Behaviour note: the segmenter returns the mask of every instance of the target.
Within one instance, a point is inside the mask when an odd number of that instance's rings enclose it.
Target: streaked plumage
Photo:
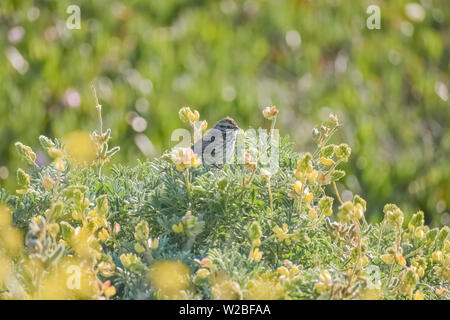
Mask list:
[[[192,146],[193,151],[202,159],[202,163],[206,165],[221,165],[230,162],[233,156],[237,132],[239,128],[235,121],[228,117],[220,121],[198,141]]]

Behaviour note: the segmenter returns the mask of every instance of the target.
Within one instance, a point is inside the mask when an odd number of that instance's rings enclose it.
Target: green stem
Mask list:
[[[267,181],[269,196],[270,202],[271,214],[271,218],[273,218],[273,198],[271,188],[270,179],[270,177]]]
[[[382,222],[380,230],[380,233],[378,238],[377,253],[377,258],[379,255],[379,251],[381,243],[382,235],[384,230],[384,226],[385,226],[384,222]]]
[[[343,202],[341,198],[338,190],[337,187],[336,183],[333,181],[333,184],[335,192],[339,202],[341,203],[339,204],[343,204]]]
[[[190,188],[191,190],[190,178],[189,169],[185,169],[184,173],[185,177],[185,181],[187,190],[188,197],[190,197]]]
[[[277,116],[274,116],[272,122],[271,127],[271,131],[273,131],[274,130],[277,118]]]

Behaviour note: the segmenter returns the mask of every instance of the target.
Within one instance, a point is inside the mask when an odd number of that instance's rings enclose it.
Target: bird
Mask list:
[[[236,137],[237,133],[240,129],[236,122],[232,118],[226,117],[215,124],[215,126],[209,131],[191,147],[194,152],[202,161],[203,165],[213,165],[217,167],[226,163],[230,163],[233,159]]]

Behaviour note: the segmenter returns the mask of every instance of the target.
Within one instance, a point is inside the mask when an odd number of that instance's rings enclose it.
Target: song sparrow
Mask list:
[[[237,132],[239,128],[235,121],[228,117],[221,120],[199,140],[192,146],[193,151],[202,159],[202,163],[206,165],[220,165],[231,162],[233,158]]]

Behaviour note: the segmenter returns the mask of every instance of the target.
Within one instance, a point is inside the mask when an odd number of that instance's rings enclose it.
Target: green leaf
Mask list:
[[[331,174],[331,181],[333,181],[334,182],[339,180],[345,176],[345,172],[341,170],[334,170]]]

